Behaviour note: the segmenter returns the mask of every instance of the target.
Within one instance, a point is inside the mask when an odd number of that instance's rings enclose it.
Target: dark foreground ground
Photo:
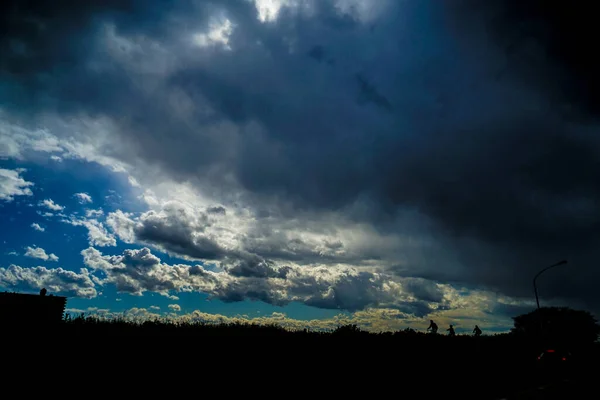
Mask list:
[[[598,397],[598,386],[594,379],[574,379],[564,378],[545,384],[537,385],[535,387],[509,394],[500,398],[508,400],[540,400],[589,399]]]
[[[103,390],[112,391],[111,397],[183,397],[210,397],[361,398],[436,399],[571,399],[588,398],[599,375],[599,350],[597,345],[572,347],[576,350],[571,365],[563,370],[540,370],[536,358],[543,346],[538,341],[508,334],[482,337],[463,336],[451,337],[406,331],[382,334],[369,334],[348,326],[328,333],[288,332],[276,327],[229,325],[192,325],[176,326],[153,323],[134,325],[123,322],[106,322],[78,320],[53,326],[3,325],[1,353],[5,364],[13,367],[14,377],[3,375],[3,381],[28,389],[39,387],[55,390],[83,385],[86,397],[98,397]]]

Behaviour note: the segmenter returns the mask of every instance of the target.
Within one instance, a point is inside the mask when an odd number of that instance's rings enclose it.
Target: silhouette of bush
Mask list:
[[[513,318],[514,322],[514,328],[510,331],[516,335],[531,340],[537,340],[542,339],[546,342],[564,346],[575,347],[585,346],[593,343],[597,340],[600,333],[600,326],[592,314],[586,311],[571,309],[567,307],[544,307],[537,310]]]
[[[361,328],[354,324],[350,324],[346,325],[343,325],[336,328],[333,332],[334,335],[352,336],[363,335],[369,335],[369,333],[360,329]]]

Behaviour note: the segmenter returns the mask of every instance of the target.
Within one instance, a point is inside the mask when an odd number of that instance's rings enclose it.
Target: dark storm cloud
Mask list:
[[[11,100],[4,105],[14,113],[24,114],[50,110],[68,114],[116,115],[129,106],[134,107],[127,112],[131,119],[145,118],[153,114],[140,115],[140,110],[149,111],[149,100],[140,95],[131,78],[123,68],[107,59],[106,49],[101,47],[102,33],[111,26],[121,35],[135,35],[140,33],[149,38],[168,37],[174,24],[186,25],[188,11],[194,9],[194,23],[204,24],[213,2],[207,1],[197,7],[191,2],[177,2],[170,0],[145,1],[141,0],[93,0],[89,1],[63,0],[48,2],[41,0],[7,0],[0,7],[0,50],[3,55],[0,61],[0,96]],[[125,54],[130,50],[122,46],[117,50]]]
[[[444,250],[423,255],[410,274],[472,284],[482,283],[510,294],[530,295],[530,277],[540,268],[566,256],[580,271],[569,288],[548,283],[547,295],[592,296],[592,283],[598,276],[594,244],[600,234],[599,145],[596,125],[583,126],[572,115],[587,115],[596,109],[597,77],[574,61],[587,61],[584,45],[591,12],[583,13],[577,30],[567,32],[561,27],[575,15],[570,11],[534,14],[507,1],[494,2],[512,13],[498,14],[496,7],[476,7],[468,0],[414,2],[391,2],[375,28],[339,14],[329,2],[321,2],[312,16],[284,9],[275,23],[261,24],[251,2],[212,2],[214,12],[220,6],[235,25],[228,44],[232,50],[185,47],[177,37],[190,34],[192,27],[207,30],[210,13],[207,8],[186,8],[178,2],[113,3],[72,6],[78,23],[59,24],[69,18],[63,7],[32,14],[39,20],[51,22],[48,35],[25,33],[23,27],[4,29],[1,44],[7,55],[0,66],[2,103],[71,115],[74,110],[104,114],[116,122],[116,155],[155,164],[175,179],[197,183],[206,190],[242,191],[245,200],[259,208],[280,208],[291,217],[296,210],[341,211],[351,218],[374,224],[380,232],[402,232],[405,228],[393,218],[402,210],[415,209],[432,222],[434,238]],[[177,66],[145,77],[111,61],[98,38],[101,22],[112,22],[126,39],[140,34],[157,39]],[[220,259],[221,251],[213,242],[184,242],[192,235],[182,227],[147,224],[135,233],[146,242],[158,242],[178,253],[194,252],[194,257]],[[518,34],[504,42],[507,22],[524,21],[531,17],[543,23],[531,25],[547,46],[527,45]],[[369,304],[372,294],[360,293],[354,300],[335,294],[336,303],[354,309]],[[267,272],[254,265],[233,270],[243,277]],[[369,204],[360,214],[347,211],[358,201]],[[14,14],[4,13],[3,26],[14,26]],[[332,298],[315,298],[314,303],[325,307]],[[352,293],[354,280],[349,280],[341,293]],[[152,57],[150,47],[137,56]],[[172,19],[180,22],[161,32]],[[251,297],[264,297],[259,287]],[[315,61],[336,59],[333,65]],[[535,74],[533,66],[546,66]]]
[[[322,47],[324,46],[316,45],[308,52],[308,56],[314,59],[319,62],[323,62],[325,55],[325,49]]]
[[[95,49],[90,45],[93,40],[93,32],[99,28],[99,23],[105,19],[130,16],[144,12],[139,2],[131,0],[87,1],[60,0],[52,2],[7,0],[0,7],[0,50],[3,56],[0,62],[0,76],[3,82],[2,92],[8,92],[11,105],[18,109],[34,110],[38,107],[55,107],[59,108],[84,106],[86,110],[94,103],[103,103],[105,91],[91,90],[101,87],[96,83],[89,80],[93,77],[116,84],[127,85],[127,80],[115,71],[95,76],[83,66],[87,58],[92,56]],[[94,93],[94,102],[90,105],[89,96]]]
[[[285,279],[289,269],[285,268],[275,268],[273,264],[267,260],[257,256],[254,256],[243,259],[231,267],[226,270],[231,275],[238,277],[272,278],[278,278]]]
[[[194,239],[185,232],[177,232],[171,229],[172,227],[163,227],[155,225],[142,225],[135,231],[137,239],[145,242],[157,244],[161,246],[167,251],[177,254],[181,254],[200,259],[219,259],[224,252],[219,246],[208,238],[202,237]]]
[[[360,74],[357,74],[356,77],[359,87],[359,95],[358,100],[359,104],[372,103],[378,107],[380,107],[386,111],[392,112],[392,106],[387,98],[381,94],[379,92],[376,87],[371,84],[367,79]]]
[[[132,228],[136,239],[143,242],[160,246],[168,252],[188,256],[193,258],[215,260],[223,258],[227,252],[218,245],[212,238],[197,234],[204,231],[211,223],[206,213],[190,210],[178,203],[174,202],[168,204],[160,213],[153,211],[145,213],[142,219]]]
[[[443,291],[433,282],[422,279],[406,279],[403,283],[405,290],[406,290],[420,300],[435,303],[441,303],[443,299],[444,295]]]
[[[486,28],[486,33],[497,47],[503,51],[505,62],[498,75],[515,74],[523,85],[531,85],[536,89],[557,100],[573,103],[577,108],[573,111],[580,117],[593,117],[595,120],[600,109],[600,80],[597,73],[600,63],[593,50],[598,37],[594,3],[588,2],[576,2],[571,4],[557,1],[531,0],[527,1],[511,0],[499,0],[488,2],[481,2],[474,0],[447,1],[450,19],[454,24],[464,26],[456,29],[465,35],[469,29],[463,28],[473,22]]]

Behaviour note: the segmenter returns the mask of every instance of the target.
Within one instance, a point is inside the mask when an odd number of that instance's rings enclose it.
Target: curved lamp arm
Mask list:
[[[536,279],[544,272],[554,267],[562,265],[567,264],[567,260],[563,260],[558,262],[543,269],[536,274],[533,280],[534,291],[536,299],[536,302],[538,310],[540,309],[538,294],[537,290]]]

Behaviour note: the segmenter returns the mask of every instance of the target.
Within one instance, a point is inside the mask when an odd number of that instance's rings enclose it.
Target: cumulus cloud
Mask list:
[[[52,261],[56,262],[59,258],[54,254],[53,253],[47,254],[45,250],[43,248],[37,247],[33,247],[27,246],[26,251],[24,255],[28,257],[41,259],[45,261]]]
[[[132,214],[128,215],[119,210],[107,215],[107,224],[121,240],[127,243],[138,241],[153,244],[165,251],[197,259],[217,260],[225,257],[227,250],[216,242],[223,239],[206,229],[213,223],[208,215],[188,204],[178,201],[169,201],[159,210],[151,210],[142,214],[137,218],[132,218]]]
[[[60,211],[64,210],[65,207],[55,203],[52,199],[45,199],[39,203],[39,206],[45,207],[53,211]]]
[[[169,304],[168,307],[171,311],[175,312],[179,312],[181,311],[181,307],[177,304]]]
[[[345,0],[313,1],[216,1],[130,4],[127,13],[114,13],[118,2],[71,4],[68,13],[36,7],[0,14],[11,28],[0,40],[5,60],[0,67],[3,90],[1,154],[23,159],[29,150],[83,159],[132,175],[139,186],[157,190],[142,197],[150,209],[137,215],[118,212],[107,215],[106,224],[123,242],[149,244],[169,253],[214,263],[230,273],[224,293],[276,301],[289,298],[300,285],[333,285],[328,278],[311,279],[303,271],[292,291],[289,278],[273,277],[272,265],[298,267],[331,273],[338,287],[311,300],[322,306],[341,304],[352,307],[385,300],[388,293],[371,274],[382,273],[400,281],[408,277],[495,289],[504,295],[531,296],[530,279],[541,268],[565,257],[583,273],[553,272],[545,286],[547,295],[600,304],[595,289],[599,209],[597,160],[600,147],[592,105],[593,93],[595,70],[561,64],[557,54],[582,54],[582,46],[560,46],[555,33],[547,47],[540,32],[555,32],[561,25],[530,24],[537,40],[504,45],[487,22],[498,21],[497,9],[513,9],[503,21],[526,21],[508,26],[526,26],[530,17],[510,0],[510,7],[475,6],[468,0],[398,2]],[[184,193],[159,193],[162,182],[197,189],[210,203],[186,205]],[[419,294],[429,299],[440,298],[435,286],[429,285]],[[263,286],[279,279],[285,283],[279,292]],[[360,294],[354,304],[344,296],[357,290]],[[240,282],[244,279],[256,285],[250,292]],[[226,213],[208,211],[219,203]],[[508,58],[507,47],[520,48]],[[66,18],[90,23],[67,24]],[[369,281],[372,291],[360,292]]]
[[[172,293],[187,292],[204,292],[212,298],[228,302],[236,302],[246,300],[258,300],[275,305],[285,305],[291,302],[299,302],[319,308],[343,310],[353,312],[375,307],[395,309],[408,315],[421,317],[430,313],[453,308],[460,299],[455,299],[457,291],[450,286],[415,278],[399,280],[388,275],[343,267],[336,268],[281,265],[254,258],[233,263],[220,271],[210,271],[199,265],[165,264],[147,248],[136,250],[125,250],[122,255],[110,256],[90,247],[82,252],[85,266],[99,276],[98,283],[102,285],[113,284],[117,291],[141,296],[146,292],[153,292],[168,296]]]
[[[92,198],[89,194],[85,193],[77,193],[73,196],[78,200],[80,204],[85,204],[92,203]]]
[[[126,243],[143,243],[184,258],[205,260],[218,264],[232,260],[269,259],[300,264],[345,264],[355,266],[386,265],[385,255],[393,249],[405,250],[407,246],[384,237],[368,227],[349,223],[335,216],[307,214],[288,222],[276,214],[264,219],[255,212],[244,210],[228,210],[222,206],[200,206],[193,201],[169,200],[161,203],[157,201],[152,210],[140,213],[125,213],[119,210],[107,214],[106,224],[116,236]]]
[[[37,223],[32,223],[31,226],[34,230],[42,232],[46,231],[45,230],[45,228],[41,226]]]
[[[22,175],[23,170],[11,170],[0,168],[0,200],[5,201],[12,201],[15,196],[30,196],[33,194],[30,187],[33,186],[33,182],[29,182],[22,178],[21,173]]]
[[[63,220],[62,221],[74,226],[82,226],[88,229],[88,240],[90,245],[102,247],[111,246],[116,246],[116,240],[114,236],[107,231],[102,222],[99,221],[93,218],[79,218],[71,217]]]
[[[26,268],[15,265],[11,265],[7,268],[0,268],[0,286],[14,290],[21,291],[37,291],[42,288],[46,288],[49,293],[72,297],[91,298],[96,297],[97,294],[94,283],[86,270],[82,268],[79,273],[59,268],[53,269],[49,269],[39,266],[31,268]]]
[[[101,209],[86,209],[85,212],[85,216],[88,218],[95,218],[100,217],[104,215],[104,211]]]

